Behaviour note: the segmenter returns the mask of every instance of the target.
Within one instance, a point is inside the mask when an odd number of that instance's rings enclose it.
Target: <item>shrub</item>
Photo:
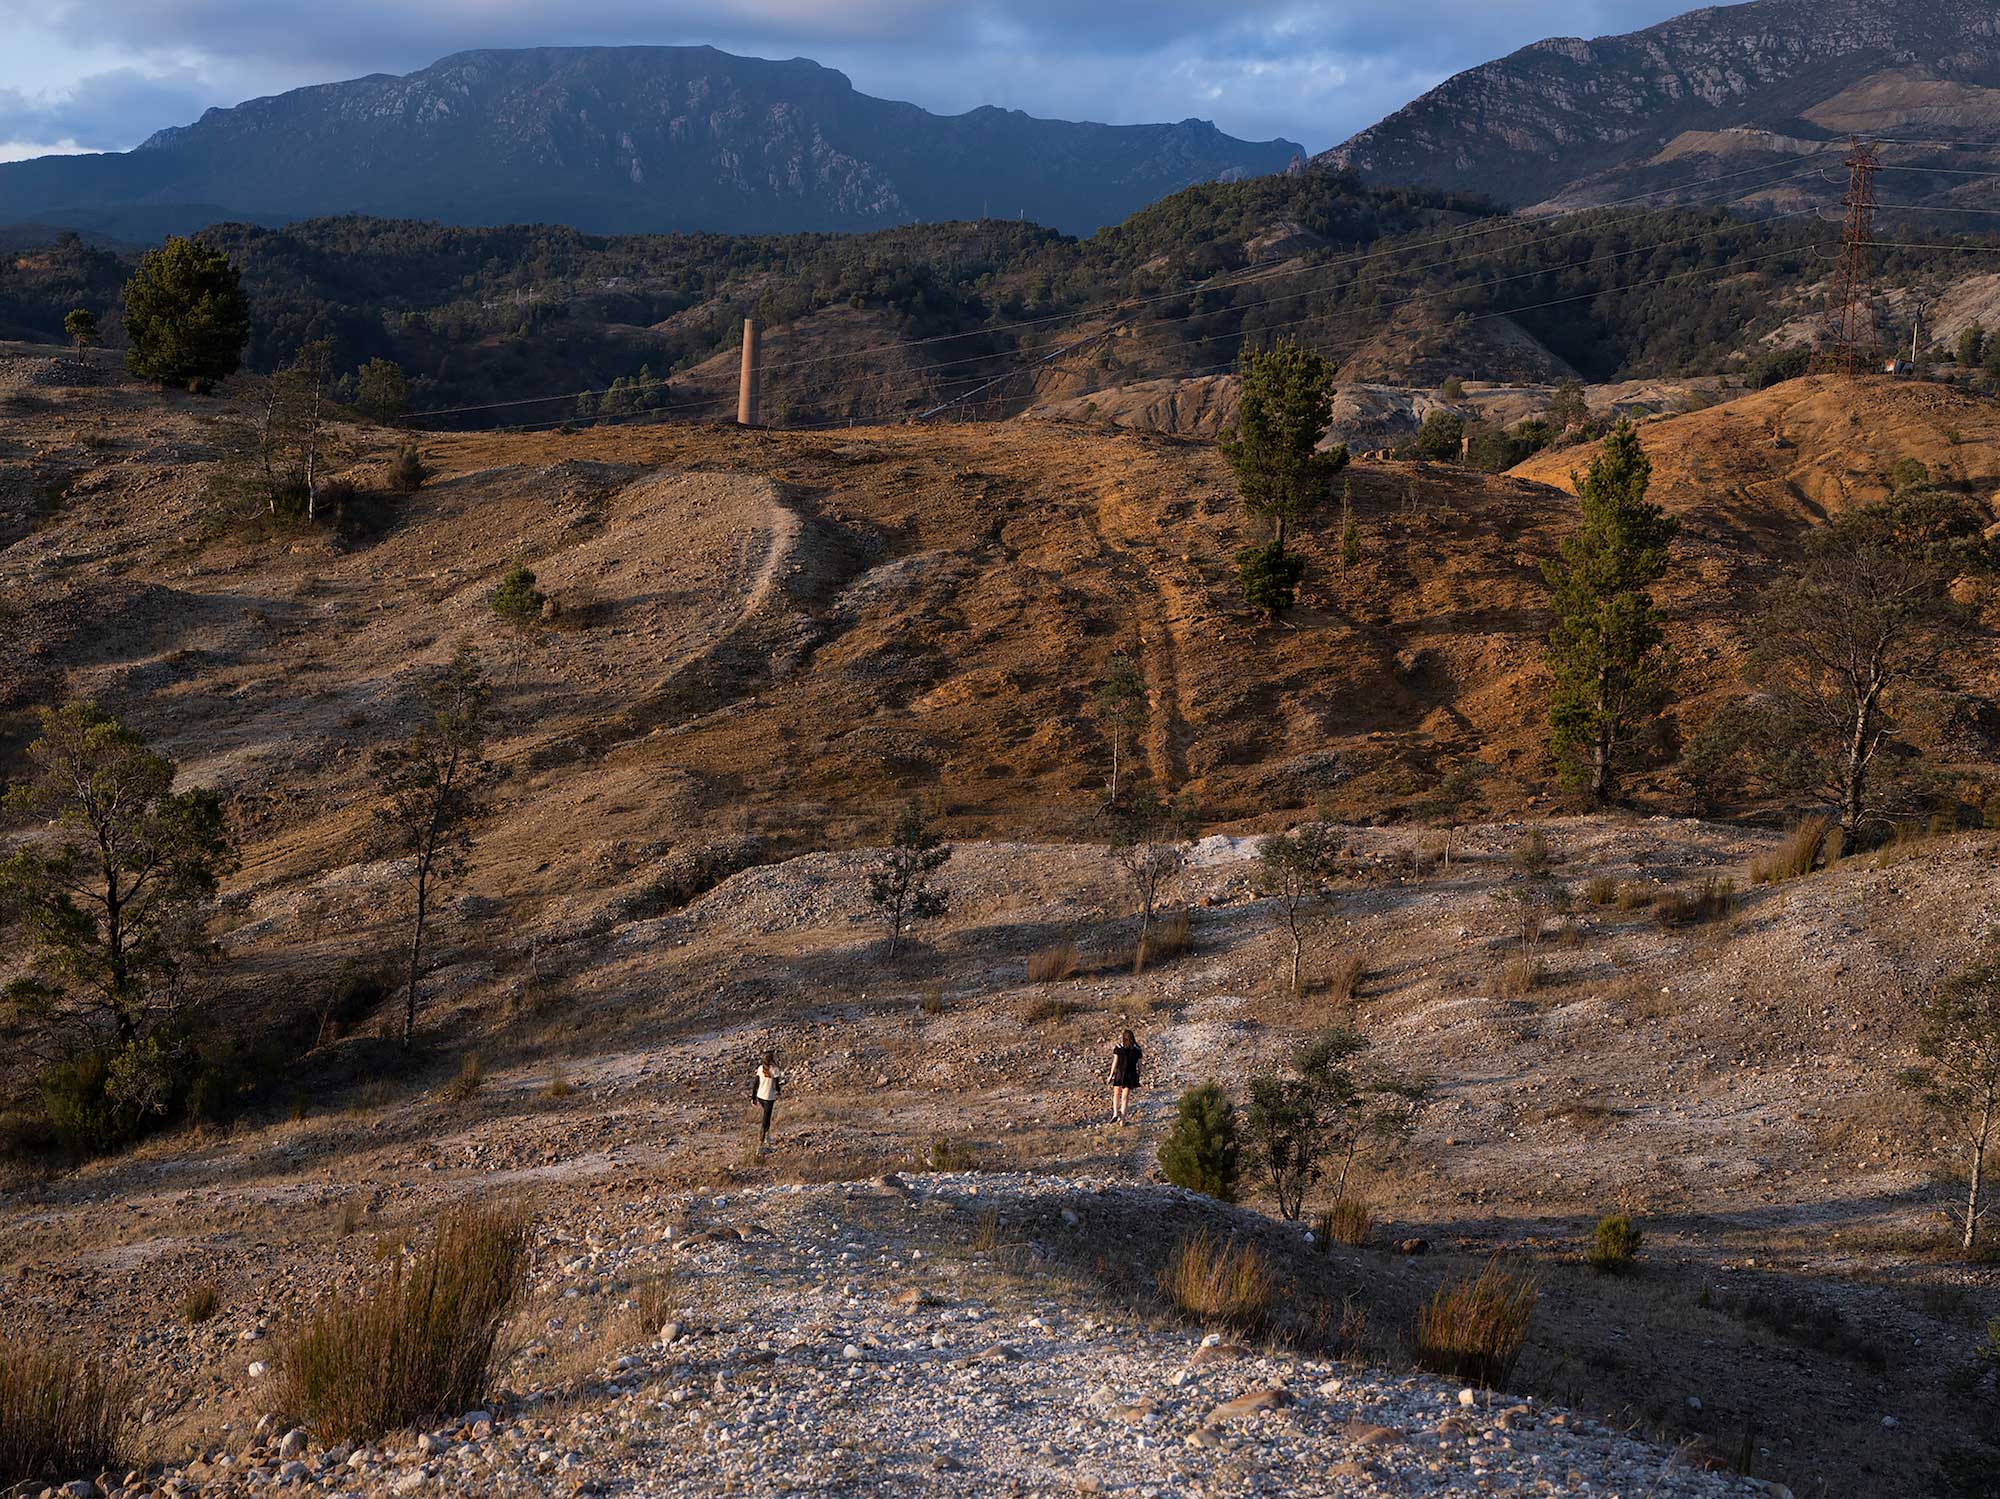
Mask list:
[[[431,1248],[411,1262],[398,1254],[373,1286],[359,1292],[340,1290],[327,1297],[280,1350],[279,1363],[284,1399],[321,1440],[332,1443],[373,1440],[393,1430],[432,1421],[473,1407],[485,1394],[501,1329],[524,1289],[533,1227],[527,1212],[516,1206],[494,1210],[460,1207],[441,1216]]]
[[[542,1097],[552,1100],[559,1100],[569,1097],[574,1090],[565,1073],[559,1066],[550,1074],[542,1091]]]
[[[1169,1182],[1226,1201],[1236,1201],[1240,1156],[1235,1108],[1224,1088],[1213,1081],[1185,1090],[1179,1101],[1176,1121],[1158,1150],[1162,1173]]]
[[[1266,545],[1244,548],[1236,554],[1238,576],[1246,602],[1274,619],[1294,605],[1298,586],[1303,576],[1305,562],[1299,553],[1282,549],[1274,542]]]
[[[925,986],[919,998],[919,1009],[922,1014],[933,1017],[941,1015],[947,1007],[943,985],[934,983]]]
[[[1605,907],[1614,904],[1618,896],[1618,885],[1609,875],[1599,874],[1591,877],[1584,886],[1584,898],[1590,904],[1597,907]]]
[[[478,1053],[470,1053],[465,1057],[457,1074],[445,1087],[445,1096],[450,1102],[461,1103],[469,1101],[482,1088],[484,1080],[482,1064]]]
[[[178,1308],[180,1319],[184,1324],[192,1326],[207,1322],[215,1316],[220,1304],[220,1296],[215,1284],[204,1282],[189,1290],[182,1298]]]
[[[84,1155],[102,1154],[116,1148],[130,1139],[135,1123],[128,1112],[106,1096],[111,1060],[103,1053],[91,1052],[50,1068],[39,1081],[43,1106],[51,1125],[66,1148]]]
[[[1642,1239],[1642,1233],[1627,1216],[1613,1215],[1602,1218],[1596,1226],[1592,1245],[1587,1255],[1587,1263],[1600,1274],[1622,1274],[1631,1268]]]
[[[1501,997],[1508,999],[1518,999],[1537,989],[1547,980],[1546,965],[1539,959],[1523,955],[1517,955],[1508,959],[1502,966],[1498,986]]]
[[[1164,918],[1152,926],[1143,939],[1135,958],[1135,969],[1185,955],[1191,948],[1191,915],[1186,909]]]
[[[1554,861],[1552,853],[1546,837],[1540,829],[1534,829],[1525,834],[1517,843],[1510,856],[1515,866],[1525,872],[1534,875],[1546,874]]]
[[[1806,818],[1791,828],[1776,849],[1751,861],[1750,878],[1756,884],[1776,883],[1808,875],[1816,868],[1826,851],[1834,825],[1831,819],[1817,815]]]
[[[1417,1364],[1432,1373],[1490,1388],[1501,1388],[1513,1373],[1540,1290],[1531,1278],[1513,1275],[1491,1261],[1477,1278],[1462,1278],[1441,1286],[1418,1314],[1415,1340]]]
[[[1631,882],[1621,884],[1618,888],[1615,902],[1619,910],[1628,912],[1641,909],[1651,904],[1655,896],[1655,892],[1645,885]]]
[[[1364,1247],[1370,1242],[1373,1226],[1372,1210],[1368,1203],[1348,1197],[1336,1200],[1332,1207],[1321,1214],[1317,1224],[1317,1235],[1322,1242],[1336,1242],[1349,1247]]]
[[[492,611],[516,631],[526,633],[539,625],[546,597],[536,586],[536,573],[517,562],[508,571],[489,597]]]
[[[1037,983],[1062,981],[1074,977],[1079,967],[1078,952],[1074,941],[1065,939],[1034,952],[1028,959],[1027,974],[1029,981]]]
[[[396,493],[407,495],[418,491],[434,472],[424,461],[415,442],[407,442],[400,447],[389,472],[388,483]]]
[[[1161,1289],[1181,1314],[1205,1325],[1216,1325],[1254,1333],[1264,1325],[1275,1290],[1275,1278],[1263,1254],[1255,1246],[1230,1239],[1219,1239],[1205,1229],[1178,1242],[1161,1274]]]
[[[82,1473],[95,1474],[117,1463],[119,1432],[128,1412],[133,1387],[130,1379],[101,1362],[44,1341],[33,1342],[0,1339],[0,1483],[29,1485],[36,1479],[60,1480]]]

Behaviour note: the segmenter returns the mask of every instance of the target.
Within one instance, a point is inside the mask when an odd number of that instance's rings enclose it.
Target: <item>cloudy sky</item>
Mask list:
[[[990,102],[1042,115],[1124,122],[1209,118],[1234,135],[1262,139],[1281,135],[1317,150],[1337,142],[1455,71],[1549,34],[1596,35],[1644,26],[1690,7],[1672,0],[1312,0],[755,0],[234,0],[0,0],[9,45],[0,56],[0,160],[58,150],[126,149],[163,125],[189,122],[207,107],[370,72],[408,72],[458,49],[552,44],[705,44],[765,57],[807,56],[845,71],[862,91],[952,113]]]

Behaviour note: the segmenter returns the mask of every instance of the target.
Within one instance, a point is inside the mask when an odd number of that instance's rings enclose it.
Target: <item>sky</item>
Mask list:
[[[192,122],[205,108],[372,72],[407,73],[460,49],[535,45],[704,44],[764,58],[808,57],[845,72],[861,91],[951,114],[989,103],[1046,116],[1124,123],[1206,118],[1239,138],[1288,138],[1316,151],[1337,143],[1457,71],[1548,35],[1601,35],[1647,26],[1689,7],[1691,0],[1098,0],[335,0],[0,0],[7,49],[0,53],[0,161],[60,151],[128,149],[162,126]]]

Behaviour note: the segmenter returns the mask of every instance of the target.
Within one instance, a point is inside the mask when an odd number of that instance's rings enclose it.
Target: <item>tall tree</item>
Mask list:
[[[1848,512],[1811,532],[1797,561],[1768,592],[1747,671],[1760,692],[1757,760],[1766,779],[1830,796],[1850,840],[1879,812],[1883,750],[1896,734],[1901,711],[1947,685],[1947,657],[1964,638],[1968,620],[1949,592],[1957,577],[1992,566],[1979,515],[1955,495],[1917,489]]]
[[[1312,906],[1321,898],[1326,882],[1335,869],[1341,846],[1331,825],[1322,820],[1302,825],[1288,835],[1276,835],[1263,839],[1258,846],[1260,885],[1276,900],[1280,920],[1286,932],[1290,948],[1289,991],[1294,1000],[1300,996],[1305,921]]]
[[[369,359],[359,370],[355,378],[355,405],[366,415],[378,422],[385,422],[406,411],[409,401],[409,381],[401,366],[390,360],[378,357]]]
[[[1147,721],[1148,699],[1144,682],[1131,657],[1121,650],[1111,657],[1105,676],[1095,695],[1096,714],[1101,728],[1110,740],[1111,754],[1109,801],[1115,805],[1119,799],[1124,755],[1127,744],[1135,744]]]
[[[402,1044],[406,1050],[413,1042],[429,904],[439,884],[463,874],[472,824],[484,806],[483,790],[491,768],[483,757],[489,689],[475,660],[462,649],[425,690],[427,715],[401,743],[378,750],[375,776],[384,801],[377,814],[388,832],[392,848],[406,859],[415,898],[408,959]]]
[[[147,747],[139,735],[89,703],[75,701],[40,712],[40,733],[27,752],[33,774],[7,791],[7,815],[50,826],[53,836],[28,842],[0,864],[0,911],[24,926],[30,941],[31,974],[10,986],[8,998],[56,1050],[134,1044],[180,1018],[187,998],[184,976],[191,962],[211,952],[204,924],[220,880],[236,866],[219,794],[211,790],[174,791],[175,764]]]
[[[1251,1078],[1245,1123],[1254,1162],[1263,1169],[1284,1217],[1295,1220],[1302,1215],[1306,1195],[1331,1164],[1337,1170],[1335,1196],[1344,1198],[1352,1169],[1365,1143],[1394,1141],[1408,1136],[1430,1096],[1430,1083],[1372,1058],[1368,1041],[1353,1029],[1335,1028],[1304,1042],[1295,1050],[1291,1075],[1259,1074]]]
[[[942,916],[948,907],[948,893],[932,879],[953,854],[930,825],[918,801],[912,796],[896,821],[891,842],[868,875],[867,894],[889,928],[888,957],[893,959],[899,951],[905,927],[912,921]]]
[[[1652,468],[1633,425],[1626,420],[1605,438],[1587,473],[1576,482],[1582,522],[1544,569],[1557,619],[1550,633],[1547,661],[1554,678],[1548,702],[1551,743],[1564,784],[1585,786],[1593,800],[1604,801],[1615,789],[1621,762],[1641,722],[1659,710],[1669,684],[1662,629],[1648,588],[1665,574],[1679,524],[1645,498]]]
[[[1248,598],[1274,618],[1294,603],[1303,563],[1285,550],[1289,534],[1330,497],[1333,481],[1349,461],[1346,447],[1319,448],[1331,422],[1334,368],[1324,357],[1284,339],[1268,351],[1243,355],[1237,423],[1221,437],[1220,448],[1234,473],[1245,512],[1271,523],[1271,540],[1266,546],[1243,549],[1236,558]]]
[[[203,392],[237,371],[249,332],[249,310],[237,269],[227,256],[190,239],[170,236],[161,247],[146,252],[125,288],[123,321],[131,342],[126,364],[140,378]]]
[[[1961,1237],[1962,1249],[1974,1251],[1983,1217],[1984,1159],[2000,1132],[2000,958],[1989,957],[1961,971],[1925,1005],[1917,1047],[1922,1062],[1902,1073],[1901,1081],[1919,1095],[1969,1151],[1969,1185]]]

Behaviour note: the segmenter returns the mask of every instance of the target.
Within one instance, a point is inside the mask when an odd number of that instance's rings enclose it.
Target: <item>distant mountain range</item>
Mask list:
[[[1084,234],[1191,184],[1278,172],[1305,154],[1293,141],[1237,141],[1205,121],[1123,126],[1044,120],[989,106],[951,117],[858,93],[844,75],[803,59],[780,62],[735,56],[707,47],[609,47],[470,51],[401,78],[382,75],[305,88],[207,113],[195,124],[161,130],[132,152],[42,158],[0,166],[0,222],[44,222],[146,238],[226,219],[271,223],[346,211],[465,224],[559,222],[593,232],[867,230],[920,221],[1017,217]]]
[[[1368,181],[1484,191],[1516,207],[1578,208],[1664,187],[1667,197],[1730,197],[1714,179],[1729,171],[1742,192],[1766,203],[1836,199],[1843,185],[1836,165],[1831,184],[1806,160],[1852,134],[1910,142],[1884,147],[1884,160],[1901,168],[1945,164],[1933,143],[1952,142],[1951,166],[1980,168],[2000,156],[2000,5],[1991,0],[1754,0],[1747,4],[1700,9],[1636,33],[1593,40],[1552,38],[1459,74],[1313,161],[1319,169],[1352,168]],[[1882,196],[1940,203],[1993,198],[1984,183],[1939,172],[1904,177]]]

